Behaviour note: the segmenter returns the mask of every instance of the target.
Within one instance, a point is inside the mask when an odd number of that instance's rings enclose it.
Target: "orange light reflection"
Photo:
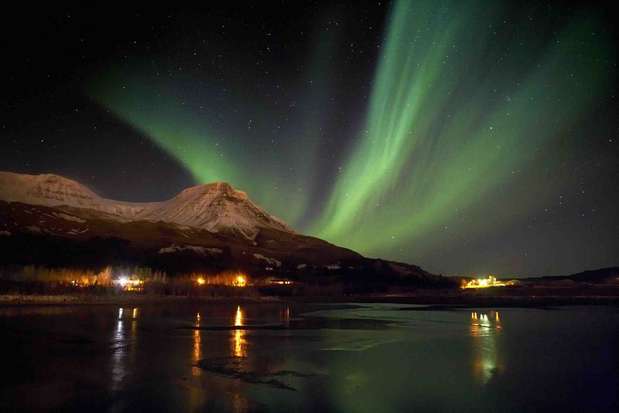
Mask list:
[[[245,337],[247,332],[245,330],[236,328],[233,332],[232,337],[232,352],[235,358],[236,357],[242,358],[247,356],[246,347],[247,342]],[[236,327],[240,327],[244,326],[244,315],[242,310],[240,306],[238,306],[235,314],[234,325]]]

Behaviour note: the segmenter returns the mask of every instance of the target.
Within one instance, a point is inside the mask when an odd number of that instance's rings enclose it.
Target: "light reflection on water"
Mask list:
[[[282,311],[282,315],[281,316],[283,324],[287,327],[289,327],[291,318],[291,312],[290,305],[286,305]]]
[[[234,329],[232,334],[231,343],[232,352],[233,356],[239,358],[243,358],[247,357],[247,348],[246,331],[243,329]],[[234,327],[240,327],[244,326],[244,314],[242,309],[240,305],[238,305],[236,310],[234,318]]]
[[[129,337],[126,333],[125,324],[126,320],[124,308],[119,308],[117,319],[113,333],[111,344],[112,353],[111,360],[111,387],[112,391],[118,391],[122,389],[123,381],[127,375],[129,370],[129,364],[134,363],[137,356],[138,346],[137,347],[138,333],[138,318],[139,312],[138,308],[132,308],[131,312],[129,315],[130,319],[129,323]]]
[[[111,358],[111,390],[115,392],[121,389],[123,379],[125,375],[125,364],[124,360],[125,356],[125,337],[123,321],[123,309],[119,307],[118,314],[118,318],[115,329],[114,328],[112,339],[112,348],[113,352]]]
[[[193,336],[192,369],[192,376],[201,376],[202,370],[196,365],[201,358],[202,353],[201,344],[202,339],[201,334],[201,330],[199,329],[201,321],[201,317],[199,311],[196,315],[195,324],[196,329],[193,330]]]
[[[230,389],[231,393],[231,410],[236,413],[243,413],[249,411],[249,403],[246,392],[244,390],[244,384],[237,380],[232,385]],[[243,359],[243,364],[246,363],[245,359],[247,356],[247,347],[246,330],[236,328],[232,331],[231,340],[232,357]],[[245,314],[240,305],[238,305],[234,314],[234,327],[241,327],[245,326]]]
[[[473,372],[475,376],[479,378],[482,383],[486,384],[502,367],[498,364],[497,336],[500,332],[502,328],[502,324],[500,315],[498,311],[492,311],[488,312],[471,312],[470,333],[473,338],[474,353],[473,366]]]

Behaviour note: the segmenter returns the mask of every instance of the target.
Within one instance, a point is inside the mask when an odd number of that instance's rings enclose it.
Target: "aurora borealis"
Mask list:
[[[608,84],[604,65],[608,65],[609,57],[591,32],[588,22],[575,21],[556,37],[555,43],[539,53],[537,64],[524,68],[519,61],[528,58],[521,50],[498,58],[490,72],[484,55],[499,12],[479,3],[476,8],[457,2],[401,2],[396,4],[389,21],[386,43],[374,81],[365,129],[331,195],[324,218],[316,232],[340,243],[352,235],[353,246],[366,251],[387,251],[404,243],[425,250],[446,242],[435,234],[452,225],[478,237],[485,231],[484,222],[476,221],[473,226],[466,220],[476,214],[493,215],[500,222],[509,221],[512,215],[543,205],[544,197],[526,197],[518,203],[512,199],[510,208],[498,207],[493,200],[500,185],[516,185],[524,171],[548,166],[557,160],[548,149],[564,130],[587,110]],[[529,191],[539,192],[541,182],[530,181]],[[562,189],[555,188],[556,193],[546,190],[545,197],[558,196]],[[379,231],[389,236],[378,238],[371,235]],[[477,30],[471,30],[480,20],[485,23]],[[521,39],[520,47],[530,42]]]
[[[57,118],[84,113],[70,143],[67,131],[41,132],[55,122],[31,121],[26,137],[15,140],[18,125],[8,126],[6,151],[15,155],[3,161],[2,169],[39,169],[84,176],[93,188],[108,197],[165,198],[191,184],[226,180],[298,230],[366,254],[414,263],[435,272],[558,273],[617,264],[619,221],[616,216],[617,188],[616,57],[615,34],[602,8],[553,4],[549,2],[399,1],[376,4],[308,5],[273,10],[286,15],[279,20],[272,9],[254,10],[240,24],[231,8],[195,15],[178,13],[143,24],[140,16],[122,22],[118,36],[111,40],[90,32],[97,42],[110,45],[102,56],[81,52],[92,60],[77,64],[79,74],[54,85],[50,101],[60,101]],[[91,139],[115,169],[102,172],[104,162],[89,167],[84,160],[55,155],[53,147],[45,160],[32,155],[35,146],[53,141],[87,156]],[[60,96],[66,84],[82,96],[82,113]],[[125,177],[139,176],[144,185]],[[156,174],[158,180],[148,181],[148,174]]]

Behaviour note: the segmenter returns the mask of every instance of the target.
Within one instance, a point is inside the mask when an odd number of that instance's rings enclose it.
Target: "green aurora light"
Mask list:
[[[263,207],[288,221],[293,227],[369,255],[420,262],[439,245],[446,251],[515,222],[563,189],[552,174],[562,157],[552,147],[558,143],[570,147],[569,130],[584,117],[611,82],[609,40],[596,35],[595,18],[576,17],[548,42],[539,41],[530,23],[513,23],[513,30],[499,30],[503,37],[497,39],[497,27],[507,24],[501,2],[423,1],[412,2],[401,0],[394,3],[388,19],[384,42],[373,82],[364,125],[348,149],[339,156],[343,167],[331,187],[324,188],[326,199],[313,199],[307,188],[320,187],[311,170],[320,167],[317,150],[321,143],[320,127],[325,114],[310,110],[297,135],[281,144],[285,147],[278,153],[267,151],[259,141],[220,128],[209,108],[198,114],[185,103],[191,94],[174,82],[155,80],[144,74],[152,71],[138,65],[127,72],[116,67],[89,84],[88,95],[143,133],[190,171],[197,182],[224,180],[248,191]],[[324,100],[330,68],[323,57],[331,52],[333,38],[318,38],[311,79],[318,79],[311,99],[314,107]],[[312,204],[326,204],[311,222],[303,222]],[[270,115],[252,109],[256,120]]]
[[[501,200],[508,208],[498,206],[495,198],[499,187],[513,184],[524,175],[539,174],[558,161],[549,146],[589,108],[609,82],[605,64],[609,61],[590,21],[574,22],[541,52],[535,65],[523,65],[530,50],[523,49],[499,59],[489,68],[485,58],[499,14],[499,9],[468,2],[415,2],[399,1],[391,13],[385,47],[377,71],[365,128],[333,190],[322,220],[313,229],[325,238],[371,254],[384,253],[400,245],[414,245],[421,253],[446,240],[435,234],[455,223],[474,238],[492,222],[492,228],[545,200],[540,185],[545,185],[544,179],[530,181],[527,198]],[[536,33],[521,33],[521,44],[530,44],[525,38]],[[468,223],[461,218],[474,216],[494,219],[475,219]]]

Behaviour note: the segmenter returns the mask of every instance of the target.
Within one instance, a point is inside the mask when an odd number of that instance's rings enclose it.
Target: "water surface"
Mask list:
[[[15,307],[0,309],[0,328],[2,332],[0,403],[1,411],[51,409],[66,411],[313,411],[371,412],[422,411],[619,411],[619,311],[613,307],[579,307],[552,309],[468,309],[444,310],[397,304],[336,305],[219,303],[215,304],[126,307],[99,306]]]

